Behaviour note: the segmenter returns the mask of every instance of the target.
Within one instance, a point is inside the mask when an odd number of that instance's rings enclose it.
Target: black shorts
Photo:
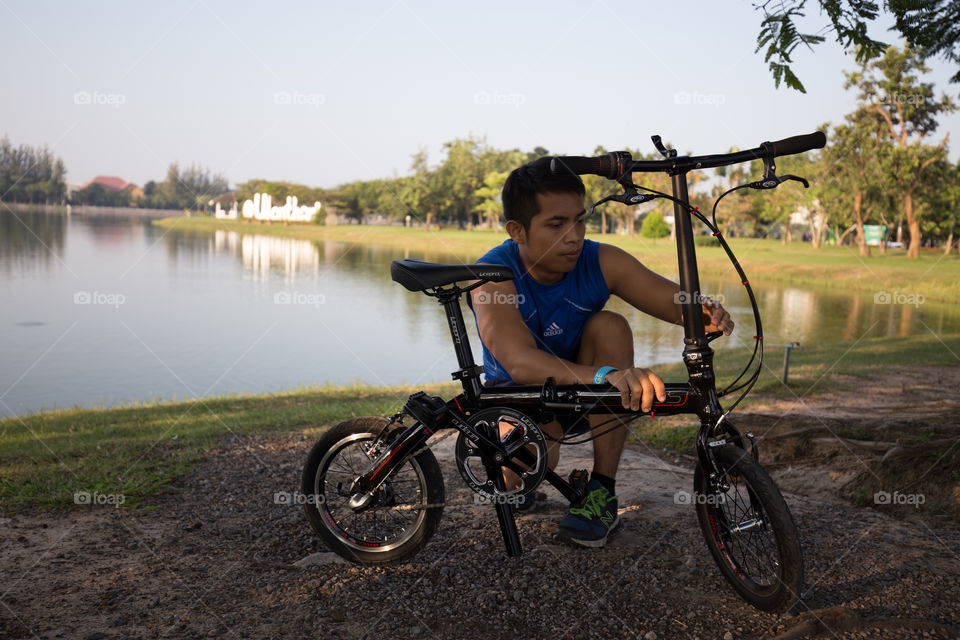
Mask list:
[[[584,414],[582,415],[558,415],[554,417],[560,425],[564,435],[580,435],[589,432],[590,428],[588,415]],[[484,387],[498,387],[515,385],[516,383],[503,379],[494,379],[490,380],[485,380]]]

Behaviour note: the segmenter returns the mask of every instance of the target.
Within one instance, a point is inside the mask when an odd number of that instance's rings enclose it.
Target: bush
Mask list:
[[[654,210],[644,218],[641,229],[641,235],[646,238],[660,238],[670,236],[670,227],[665,221],[662,214],[658,210]]]

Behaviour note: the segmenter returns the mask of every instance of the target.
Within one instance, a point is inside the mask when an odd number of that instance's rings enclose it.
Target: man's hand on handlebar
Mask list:
[[[726,335],[730,335],[735,327],[734,322],[727,311],[719,303],[708,298],[704,298],[706,301],[702,304],[703,312],[703,317],[705,332],[722,331]]]
[[[665,401],[665,386],[661,378],[650,369],[642,368],[631,368],[611,372],[606,375],[604,380],[618,389],[621,393],[623,407],[632,411],[650,412],[655,399],[661,402]]]

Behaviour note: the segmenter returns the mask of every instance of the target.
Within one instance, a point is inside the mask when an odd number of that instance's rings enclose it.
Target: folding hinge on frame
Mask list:
[[[454,371],[451,375],[454,380],[459,380],[473,377],[477,377],[484,372],[484,367],[481,365],[474,365],[474,366]]]

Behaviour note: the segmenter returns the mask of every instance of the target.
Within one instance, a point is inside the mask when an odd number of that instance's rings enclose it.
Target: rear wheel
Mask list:
[[[401,561],[414,555],[429,540],[441,519],[444,499],[444,485],[441,471],[432,451],[425,450],[412,457],[396,469],[377,490],[373,501],[362,509],[354,510],[349,505],[351,487],[355,479],[367,469],[379,452],[372,450],[375,439],[387,422],[384,417],[360,417],[343,422],[332,428],[319,439],[309,454],[302,476],[302,492],[307,498],[305,509],[308,520],[313,528],[334,552],[351,561],[368,564],[382,564]],[[387,436],[387,441],[400,432],[401,427],[395,427]]]
[[[779,491],[766,472],[747,451],[733,445],[723,445],[712,450],[724,474],[720,479],[722,486],[718,488],[711,485],[704,470],[698,465],[694,477],[695,504],[700,525],[710,551],[726,579],[747,602],[764,611],[779,612],[787,610],[799,599],[803,580],[803,560],[797,530],[788,507]]]

